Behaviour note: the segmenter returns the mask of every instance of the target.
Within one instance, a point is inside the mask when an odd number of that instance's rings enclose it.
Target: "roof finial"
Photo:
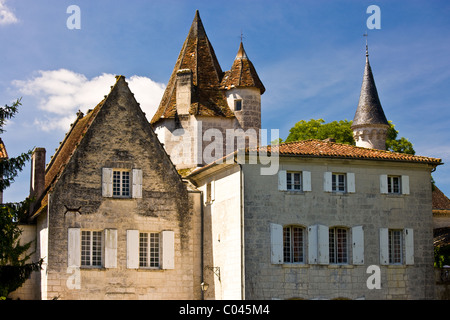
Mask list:
[[[242,43],[244,38],[242,28],[241,30],[240,39],[241,43]]]
[[[367,57],[369,56],[368,51],[368,34],[367,32],[362,35],[365,37],[366,37],[366,57]]]

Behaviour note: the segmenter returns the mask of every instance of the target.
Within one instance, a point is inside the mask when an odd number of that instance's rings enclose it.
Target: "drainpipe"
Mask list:
[[[203,195],[203,191],[200,191],[200,198],[201,218],[201,283],[205,282],[204,281],[204,220]],[[201,300],[204,300],[204,292],[201,287]]]
[[[240,239],[241,247],[241,300],[245,300],[245,256],[244,233],[244,176],[242,164],[238,163],[234,158],[235,163],[239,165],[240,171],[240,180],[241,178],[240,185],[240,233],[241,241]]]

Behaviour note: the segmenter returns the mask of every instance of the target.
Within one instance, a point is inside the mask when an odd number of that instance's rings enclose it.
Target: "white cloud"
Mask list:
[[[15,80],[12,82],[19,90],[24,95],[32,96],[38,100],[38,108],[43,111],[35,121],[39,128],[45,131],[49,131],[57,129],[67,131],[70,124],[75,120],[77,109],[85,113],[89,109],[93,108],[110,92],[110,88],[116,81],[114,75],[105,73],[99,76],[89,79],[84,75],[65,69],[58,70],[38,71],[37,75],[31,79],[27,80]],[[134,94],[142,109],[146,114],[147,118],[150,120],[157,108],[164,91],[165,85],[155,82],[149,78],[135,75],[127,79],[130,89]]]
[[[0,0],[0,25],[3,25],[17,23],[18,21],[17,17],[15,15],[11,10],[10,8],[9,8],[5,5],[6,1],[7,0]]]

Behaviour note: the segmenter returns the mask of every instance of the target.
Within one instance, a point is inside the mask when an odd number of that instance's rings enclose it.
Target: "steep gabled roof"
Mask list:
[[[260,89],[262,95],[265,91],[265,88],[258,75],[252,63],[248,57],[241,41],[239,49],[230,71],[225,72],[221,85],[222,89],[231,89],[235,87],[255,87]]]
[[[433,186],[432,197],[432,205],[433,211],[436,210],[441,210],[450,212],[450,200],[437,186]]]
[[[389,124],[382,108],[375,83],[371,67],[369,61],[367,47],[366,50],[366,61],[364,74],[361,89],[359,101],[355,115],[353,120],[352,127],[356,127],[362,125],[389,125]]]
[[[208,38],[197,10],[187,37],[183,45],[179,55],[160,104],[150,123],[153,124],[162,118],[174,118],[176,113],[176,86],[177,70],[190,69],[192,72],[193,89],[189,113],[194,115],[232,117],[235,115],[228,106],[224,92],[220,88],[220,84],[224,74],[220,66],[212,46]]]

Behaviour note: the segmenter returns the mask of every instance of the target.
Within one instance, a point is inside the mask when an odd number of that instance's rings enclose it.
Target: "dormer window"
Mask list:
[[[238,99],[234,101],[234,111],[241,111],[242,109],[242,100],[240,99]]]

